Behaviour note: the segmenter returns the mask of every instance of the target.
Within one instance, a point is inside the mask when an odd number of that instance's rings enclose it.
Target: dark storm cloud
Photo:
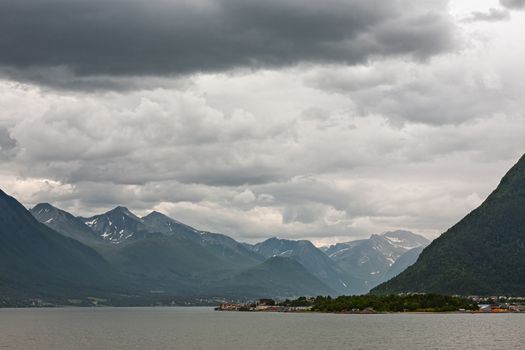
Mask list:
[[[28,79],[48,83],[45,72],[40,74],[38,69],[63,69],[63,78],[68,81],[68,76],[146,75],[180,74],[204,71],[219,71],[242,67],[252,68],[285,66],[302,62],[334,62],[353,63],[362,62],[373,56],[408,55],[423,58],[454,48],[454,29],[446,10],[446,2],[439,0],[426,1],[423,5],[411,0],[384,1],[330,0],[326,1],[272,0],[263,1],[243,0],[144,1],[140,0],[3,0],[0,4],[0,65],[4,67],[4,74],[22,79],[24,71],[30,72]],[[56,70],[51,75],[56,78]]]
[[[500,0],[501,5],[510,9],[521,9],[525,8],[525,0]]]

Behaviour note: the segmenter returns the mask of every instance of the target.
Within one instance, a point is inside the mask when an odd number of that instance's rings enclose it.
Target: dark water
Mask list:
[[[447,349],[525,349],[525,314],[482,315],[442,314],[349,315],[252,313],[216,312],[208,308],[67,308],[63,309],[0,309],[0,349],[42,350],[143,349],[223,349],[227,350],[274,349],[390,349],[394,350]]]

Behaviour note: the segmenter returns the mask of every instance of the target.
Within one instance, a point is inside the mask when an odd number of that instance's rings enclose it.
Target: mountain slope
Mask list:
[[[102,250],[103,255],[114,267],[127,276],[144,291],[156,290],[171,295],[185,296],[198,295],[203,291],[203,283],[220,272],[233,268],[228,262],[220,259],[192,240],[175,236],[152,236],[139,240],[131,241],[126,244],[111,245],[111,249]]]
[[[249,249],[244,245],[240,243],[228,236],[222,234],[206,232],[202,232],[201,237],[201,245],[218,257],[228,260],[238,266],[250,266],[262,262],[266,260],[264,256]]]
[[[409,250],[399,257],[395,262],[388,270],[384,276],[384,281],[387,281],[401,273],[416,262],[419,256],[426,246],[420,246],[422,247],[417,247]]]
[[[47,203],[41,203],[30,209],[30,213],[40,222],[51,228],[57,232],[74,239],[87,244],[103,241],[96,233],[87,226],[78,218],[63,210],[57,208]]]
[[[328,256],[316,247],[309,241],[305,240],[295,241],[291,240],[279,239],[274,237],[260,243],[258,243],[251,247],[253,251],[266,257],[266,258],[281,257],[291,258],[302,264],[306,269],[310,273],[339,294],[351,293],[350,283],[345,276]]]
[[[256,298],[268,297],[269,296],[287,298],[305,295],[311,296],[324,295],[333,295],[337,293],[328,287],[321,281],[315,277],[305,269],[303,265],[291,258],[279,257],[272,257],[263,263],[238,273],[229,278],[222,281],[215,287],[216,292],[226,295],[233,295],[241,293],[243,295]]]
[[[437,239],[423,251],[417,262],[398,276],[374,289],[373,293],[422,292],[431,292],[447,294],[516,295],[525,295],[525,155],[503,178],[497,188],[482,205],[473,211]]]
[[[0,292],[7,295],[11,294],[17,297],[24,296],[50,296],[55,297],[69,295],[73,293],[77,295],[88,295],[92,293],[106,292],[111,287],[116,287],[110,282],[113,277],[109,264],[94,250],[72,239],[63,236],[37,221],[20,203],[0,190],[0,282]]]
[[[333,291],[308,272],[293,259],[274,260],[260,261],[265,259],[257,255],[252,261],[244,255],[232,256],[232,250],[227,250],[225,254],[217,254],[224,243],[212,248],[198,243],[190,239],[173,235],[171,236],[155,236],[115,246],[107,256],[108,260],[133,279],[143,289],[152,290],[169,295],[211,297],[231,297],[235,298],[316,295],[316,293],[333,293]],[[237,242],[225,236],[220,238]]]
[[[264,257],[248,249],[243,245],[230,237],[222,234],[206,232],[197,230],[192,227],[171,218],[161,213],[155,211],[142,218],[149,232],[156,233],[161,233],[167,236],[175,236],[182,239],[189,239],[205,248],[210,253],[223,260],[227,260],[231,264],[241,267],[243,266],[247,267],[264,261]]]

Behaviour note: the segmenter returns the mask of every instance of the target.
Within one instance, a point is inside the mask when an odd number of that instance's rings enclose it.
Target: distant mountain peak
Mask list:
[[[43,209],[47,208],[52,209],[56,209],[56,207],[52,205],[51,204],[46,202],[41,202],[43,203],[39,203],[32,208],[39,208]]]
[[[392,244],[395,246],[402,247],[408,249],[418,248],[419,247],[428,245],[431,242],[426,237],[419,235],[409,231],[403,230],[398,230],[394,231],[384,232],[381,236],[385,238]]]
[[[149,233],[143,219],[137,216],[124,206],[118,206],[113,209],[103,214],[93,216],[89,218],[81,218],[83,222],[105,240],[117,244],[132,239],[143,238]]]
[[[151,211],[150,213],[143,217],[143,218],[148,217],[168,217],[168,216],[160,212],[153,210],[155,211]]]
[[[90,229],[82,220],[65,211],[54,206],[48,203],[39,203],[30,210],[31,214],[40,222],[44,224],[65,236],[78,240],[84,243],[87,243],[99,239],[95,232]]]
[[[163,213],[157,211],[153,211],[148,214],[145,216],[141,218],[144,220],[150,219],[159,220],[164,220],[169,221],[175,223],[184,224],[179,221],[174,219]]]
[[[162,212],[156,210],[152,210],[149,215],[160,215],[162,216],[172,218],[170,217],[166,214]]]
[[[126,207],[122,206],[118,206],[105,213],[106,215],[113,214],[121,214],[137,218],[140,218],[133,213]]]
[[[310,244],[315,247],[315,245],[308,240],[297,240],[281,238],[274,236],[269,238],[262,242],[268,242],[266,243],[273,242],[291,243],[298,244]]]
[[[59,209],[48,203],[38,203],[38,204],[34,206],[31,210],[31,212],[36,212],[40,213],[49,212],[55,212]]]
[[[156,232],[164,234],[169,236],[176,235],[190,239],[194,241],[201,241],[202,237],[201,236],[202,232],[197,230],[192,227],[174,219],[164,214],[157,211],[153,211],[142,218],[143,222],[147,227],[150,232]]]

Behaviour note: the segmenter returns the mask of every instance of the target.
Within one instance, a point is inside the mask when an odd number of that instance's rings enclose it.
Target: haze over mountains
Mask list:
[[[369,239],[320,249],[308,241],[295,241],[272,238],[254,245],[238,242],[227,235],[200,231],[158,212],[142,217],[137,216],[124,207],[118,207],[105,213],[88,218],[77,217],[47,203],[41,203],[28,211],[13,198],[2,192],[0,200],[2,208],[0,226],[2,256],[1,293],[14,298],[23,296],[44,298],[85,297],[94,296],[125,299],[127,303],[146,298],[177,297],[229,298],[290,297],[301,295],[333,295],[363,293],[382,281],[389,269],[404,253],[428,243],[424,237],[402,231],[373,236]],[[355,263],[355,256],[361,257],[361,262]],[[369,271],[368,279],[362,277]]]

